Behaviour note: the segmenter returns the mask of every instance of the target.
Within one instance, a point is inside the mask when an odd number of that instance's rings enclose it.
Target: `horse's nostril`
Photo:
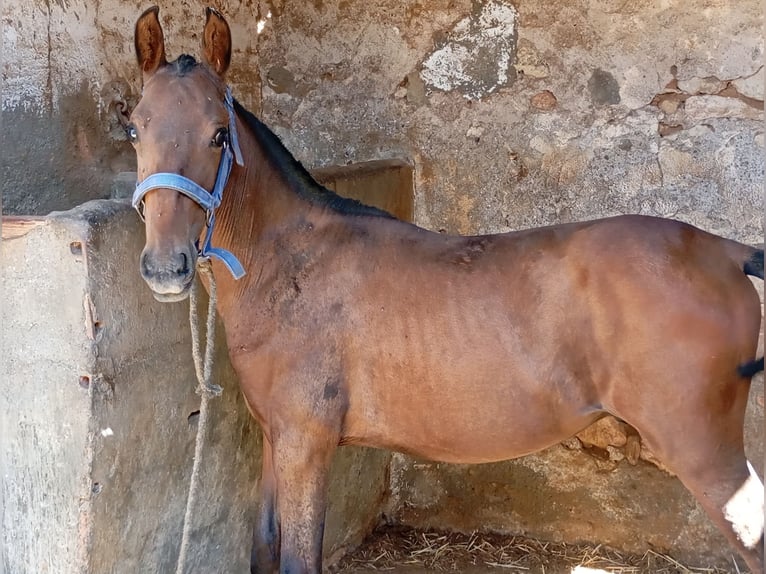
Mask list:
[[[178,275],[188,275],[189,271],[189,265],[188,267],[189,258],[186,252],[181,252],[180,256],[181,256],[179,268],[177,270]]]
[[[151,274],[148,264],[148,259],[147,254],[145,252],[141,254],[139,263],[142,276],[149,277]]]

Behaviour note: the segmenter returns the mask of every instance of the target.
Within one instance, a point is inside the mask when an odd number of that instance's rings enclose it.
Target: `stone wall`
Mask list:
[[[763,130],[762,10],[759,3],[687,2],[638,2],[617,8],[603,1],[511,2],[428,1],[424,2],[376,2],[374,8],[363,2],[279,3],[259,45],[263,115],[303,160],[312,165],[337,164],[382,157],[408,157],[416,164],[416,222],[429,228],[464,233],[498,231],[621,213],[642,213],[676,217],[745,241],[761,241]]]
[[[416,165],[416,222],[426,227],[464,233],[495,231],[630,212],[676,217],[745,241],[761,241],[761,215],[763,72],[762,11],[759,2],[633,2],[618,8],[602,1],[529,2],[452,0],[360,2],[333,0],[298,3],[277,0],[233,1],[218,4],[231,23],[235,49],[229,78],[238,99],[262,115],[301,160],[313,168],[382,159],[404,159]],[[135,160],[116,119],[114,102],[134,104],[141,90],[131,43],[134,21],[144,4],[110,0],[53,2],[6,0],[3,10],[2,156],[2,189],[7,213],[42,213],[108,195],[111,182],[120,172],[132,170]],[[160,7],[170,56],[197,51],[204,3],[171,0]]]
[[[321,0],[307,1],[211,2],[225,14],[232,27],[235,50],[230,78],[236,97],[265,120],[310,169],[376,160],[401,160],[414,166],[414,221],[427,228],[459,233],[493,232],[628,212],[673,217],[748,243],[763,242],[763,16],[761,3],[750,0],[734,3],[711,0],[613,3],[596,0],[532,1],[406,0]],[[3,71],[0,170],[4,213],[45,213],[109,194],[112,182],[134,166],[134,157],[122,134],[112,105],[116,100],[134,104],[140,90],[132,49],[132,28],[138,13],[149,5],[112,0],[6,1],[2,10]],[[679,484],[649,463],[618,460],[626,445],[584,440],[514,462],[470,468],[432,465],[397,456],[393,469],[391,515],[396,520],[461,528],[485,527],[567,539],[594,539],[634,550],[652,545],[694,555],[702,547],[720,558],[730,552]],[[204,3],[170,0],[160,7],[170,56],[197,51]],[[752,390],[747,432],[748,454],[758,468],[763,468],[763,386],[760,380]]]

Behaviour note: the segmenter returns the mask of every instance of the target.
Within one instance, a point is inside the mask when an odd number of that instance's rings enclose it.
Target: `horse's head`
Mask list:
[[[140,273],[159,301],[179,301],[187,296],[194,277],[198,250],[205,254],[209,246],[209,236],[201,237],[206,226],[212,228],[213,211],[217,206],[231,166],[235,131],[231,99],[223,79],[230,62],[231,38],[229,27],[221,15],[208,7],[203,34],[202,62],[198,64],[193,57],[185,55],[170,63],[166,61],[162,28],[158,19],[158,7],[153,7],[142,14],[135,26],[135,48],[142,75],[143,87],[142,98],[131,114],[127,134],[137,153],[138,186],[133,202],[145,220],[146,244],[140,258]]]

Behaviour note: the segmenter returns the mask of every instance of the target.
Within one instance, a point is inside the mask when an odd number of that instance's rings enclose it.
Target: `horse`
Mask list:
[[[628,215],[489,235],[461,236],[431,232],[354,200],[343,198],[318,184],[272,131],[234,99],[224,79],[231,60],[231,33],[223,15],[207,8],[200,61],[186,54],[168,62],[157,6],[139,16],[135,26],[135,47],[142,80],[142,95],[125,130],[137,153],[137,185],[133,202],[144,222],[146,241],[137,266],[156,300],[170,302],[187,298],[199,257],[210,258],[217,287],[217,311],[225,327],[227,349],[248,409],[263,431],[263,463],[259,487],[260,507],[253,534],[251,572],[320,573],[329,463],[339,445],[365,445],[451,463],[482,463],[519,457],[561,442],[609,413],[635,428],[655,455],[677,475],[754,573],[763,567],[763,484],[744,455],[743,424],[751,377],[764,367],[756,355],[761,314],[759,297],[748,275],[763,279],[763,251],[670,219]]]

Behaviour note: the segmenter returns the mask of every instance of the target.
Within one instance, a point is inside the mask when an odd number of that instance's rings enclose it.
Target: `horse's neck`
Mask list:
[[[286,233],[293,227],[295,222],[306,218],[313,209],[311,203],[290,188],[286,178],[267,158],[260,144],[248,128],[243,125],[238,129],[244,167],[234,166],[228,184],[225,188],[221,205],[216,212],[216,225],[213,237],[213,245],[230,251],[240,260],[248,275],[237,283],[221,265],[214,265],[222,305],[231,305],[241,295],[256,273],[263,255],[259,250],[265,236],[273,238],[275,234]]]
[[[285,221],[300,215],[301,211],[309,209],[309,205],[290,189],[286,179],[268,160],[262,147],[250,130],[240,122],[239,133],[240,145],[243,155],[244,167],[234,166],[217,216],[221,246],[234,251],[238,257],[240,252],[247,259],[260,237],[272,228],[282,226]]]

